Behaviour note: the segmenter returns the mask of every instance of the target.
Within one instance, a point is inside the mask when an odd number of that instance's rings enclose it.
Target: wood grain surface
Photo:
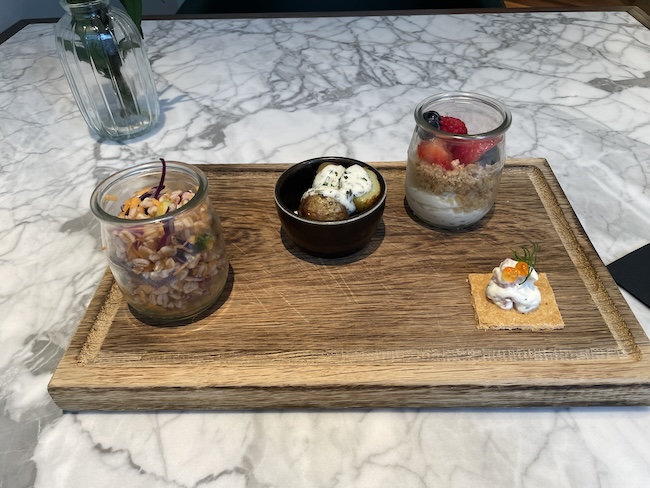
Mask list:
[[[493,211],[477,225],[460,233],[431,228],[412,215],[404,202],[404,162],[374,164],[387,181],[388,195],[383,221],[369,246],[353,256],[335,259],[314,258],[297,249],[281,229],[273,201],[273,186],[286,165],[214,165],[201,167],[209,177],[211,198],[222,220],[231,266],[227,287],[217,303],[203,315],[185,323],[162,326],[139,319],[129,309],[107,271],[48,387],[51,395],[60,408],[71,410],[323,408],[378,407],[453,407],[563,405],[650,405],[649,342],[586,236],[546,162],[541,159],[509,160]],[[541,244],[537,268],[547,274],[565,323],[565,329],[547,332],[478,330],[467,280],[468,273],[487,273],[514,249],[533,241]]]

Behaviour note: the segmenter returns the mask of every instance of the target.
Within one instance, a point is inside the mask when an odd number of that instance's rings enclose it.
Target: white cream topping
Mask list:
[[[354,198],[364,194],[370,191],[372,187],[372,184],[365,169],[358,165],[352,165],[346,169],[340,181],[340,189],[346,191],[350,190]]]
[[[538,273],[533,269],[528,277],[524,276],[520,276],[513,282],[504,281],[502,274],[505,267],[515,267],[518,262],[512,259],[505,259],[499,266],[493,269],[492,277],[486,288],[486,294],[488,298],[501,308],[507,310],[514,308],[521,313],[528,313],[538,308],[541,302],[541,294],[535,283],[538,279]]]
[[[331,164],[326,166],[316,174],[312,184],[312,188],[325,187],[339,188],[340,180],[346,170],[344,166]]]
[[[372,184],[365,169],[359,165],[353,165],[347,168],[339,165],[329,164],[316,174],[311,188],[302,195],[302,199],[314,195],[320,195],[332,198],[343,205],[350,215],[356,211],[356,207],[354,203],[354,198],[371,190]]]

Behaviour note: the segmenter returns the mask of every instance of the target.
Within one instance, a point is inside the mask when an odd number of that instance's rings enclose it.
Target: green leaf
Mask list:
[[[210,249],[213,245],[216,239],[214,235],[208,232],[197,237],[195,243],[196,249],[200,252]]]
[[[137,27],[142,37],[144,37],[141,26],[142,18],[142,0],[120,0],[126,11],[133,21]]]

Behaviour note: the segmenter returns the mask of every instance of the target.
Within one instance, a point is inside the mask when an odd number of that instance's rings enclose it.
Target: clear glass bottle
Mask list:
[[[55,26],[56,46],[65,74],[82,115],[90,128],[101,137],[113,140],[122,140],[138,136],[152,129],[158,121],[160,113],[158,97],[151,68],[142,37],[134,23],[124,11],[110,8],[108,0],[59,0],[66,13]]]
[[[141,315],[163,322],[180,320],[195,316],[213,304],[223,291],[227,280],[229,265],[221,223],[208,197],[208,179],[196,166],[178,162],[166,162],[164,171],[159,161],[136,166],[114,174],[99,184],[91,197],[91,210],[100,223],[103,247],[113,276],[128,304]],[[150,204],[164,208],[164,212],[155,212],[151,218],[139,212]],[[188,202],[176,207],[169,205],[169,198]],[[126,205],[134,210],[123,216],[119,217]]]
[[[416,125],[408,150],[405,185],[406,200],[412,212],[423,221],[435,227],[457,230],[470,226],[484,217],[494,205],[506,157],[505,136],[512,119],[510,111],[499,101],[483,95],[467,93],[444,93],[426,99],[417,105],[414,113]],[[466,125],[466,134],[451,133],[441,130],[440,117],[452,117],[462,120]]]

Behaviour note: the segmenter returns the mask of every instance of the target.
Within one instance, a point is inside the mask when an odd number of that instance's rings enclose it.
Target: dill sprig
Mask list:
[[[525,262],[528,266],[528,273],[522,284],[525,283],[531,274],[536,264],[539,247],[538,243],[531,242],[532,246],[532,250],[525,246],[521,246],[521,255],[518,251],[512,250],[513,254],[513,259],[519,262]]]

